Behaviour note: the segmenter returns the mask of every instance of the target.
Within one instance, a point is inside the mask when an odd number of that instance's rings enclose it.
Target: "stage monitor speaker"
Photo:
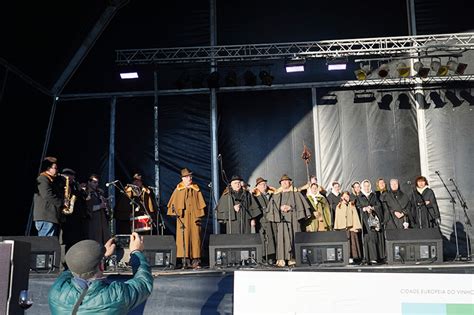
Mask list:
[[[174,237],[171,235],[143,235],[144,245],[144,250],[143,252],[152,268],[175,268],[176,264],[176,245]]]
[[[61,247],[57,237],[49,236],[1,236],[0,240],[15,240],[30,243],[31,247],[30,258],[30,271],[40,273],[58,273],[61,268]]]
[[[253,265],[261,263],[262,254],[263,248],[260,234],[211,234],[209,241],[209,252],[210,268],[219,267],[232,267],[244,265]]]
[[[28,290],[29,274],[29,258],[31,245],[26,242],[7,240],[0,243],[0,314],[24,314],[24,310],[32,305],[27,301],[20,306],[19,301],[20,290]]]
[[[350,251],[349,253],[349,242],[346,231],[328,231],[324,232],[295,232],[295,239],[296,266],[309,266],[323,264],[330,264],[335,266],[340,265],[340,266],[347,265],[349,262]]]
[[[441,234],[439,228],[427,228],[425,229],[400,229],[386,230],[386,239],[387,261],[388,264],[431,262],[443,263],[443,243]]]

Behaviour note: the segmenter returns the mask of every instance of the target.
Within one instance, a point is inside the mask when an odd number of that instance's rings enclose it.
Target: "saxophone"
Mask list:
[[[64,193],[65,206],[63,207],[62,212],[65,215],[70,215],[73,213],[74,209],[74,205],[76,200],[76,196],[71,193],[70,184],[70,180],[68,176],[64,176],[65,178],[65,195]]]

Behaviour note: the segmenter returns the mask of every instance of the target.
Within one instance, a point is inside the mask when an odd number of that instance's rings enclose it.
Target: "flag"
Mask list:
[[[307,164],[308,164],[311,157],[311,152],[305,144],[304,145],[303,151],[301,157],[305,162]]]

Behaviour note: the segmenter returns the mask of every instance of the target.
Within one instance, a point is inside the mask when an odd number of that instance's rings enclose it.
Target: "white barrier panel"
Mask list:
[[[234,314],[379,314],[393,314],[412,315],[416,314],[437,315],[474,315],[474,274],[388,273],[322,272],[276,272],[254,271],[235,271],[234,276]]]

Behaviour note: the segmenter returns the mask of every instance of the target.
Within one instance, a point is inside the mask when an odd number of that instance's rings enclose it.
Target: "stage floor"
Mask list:
[[[232,314],[234,297],[234,271],[294,272],[348,272],[371,273],[377,272],[384,273],[427,273],[474,274],[474,262],[461,262],[455,261],[436,264],[390,265],[359,266],[355,265],[345,266],[336,266],[324,265],[304,267],[281,268],[261,265],[255,266],[240,266],[236,268],[217,268],[213,269],[203,268],[198,270],[186,269],[154,269],[154,290],[146,302],[128,314]],[[29,288],[34,300],[34,305],[25,313],[36,314],[50,314],[47,299],[48,291],[58,274],[44,274],[30,273]],[[106,274],[111,281],[125,281],[131,277],[131,272],[125,271],[107,272]]]

